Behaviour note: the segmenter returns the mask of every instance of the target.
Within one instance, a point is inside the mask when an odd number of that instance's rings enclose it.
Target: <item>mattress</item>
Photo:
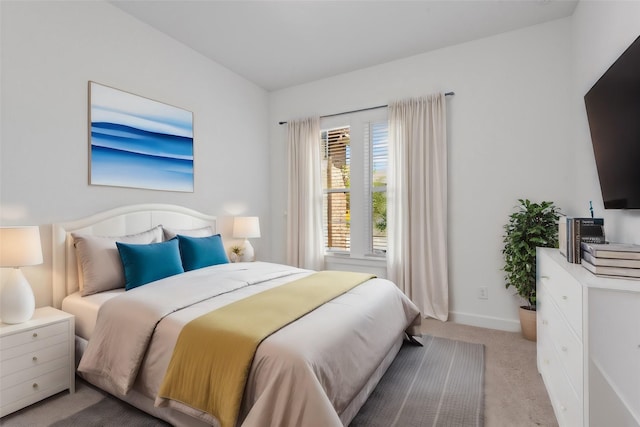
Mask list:
[[[125,292],[125,288],[121,288],[82,297],[79,292],[72,293],[63,299],[62,306],[62,310],[75,316],[75,326],[76,336],[83,338],[85,340],[89,340],[94,330],[99,309],[107,301]]]

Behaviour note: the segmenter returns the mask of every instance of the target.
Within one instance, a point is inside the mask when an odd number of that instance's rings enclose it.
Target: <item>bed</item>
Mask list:
[[[76,363],[80,365],[80,375],[89,382],[144,411],[176,425],[221,425],[216,417],[185,402],[160,398],[158,394],[181,332],[194,319],[236,302],[311,276],[314,272],[283,265],[263,262],[217,264],[160,279],[128,291],[121,287],[97,291],[87,295],[88,282],[82,283],[87,272],[81,269],[87,253],[79,252],[81,263],[77,260],[74,244],[93,237],[109,236],[113,239],[163,230],[162,241],[172,234],[212,235],[216,233],[216,218],[184,207],[161,204],[146,204],[118,208],[82,219],[53,225],[54,304],[76,316]],[[419,334],[420,312],[390,281],[372,277],[271,334],[259,344],[249,370],[236,425],[250,426],[349,425],[395,357],[405,337]],[[149,340],[140,344],[126,335],[148,328]],[[119,328],[121,334],[105,338],[104,331]],[[127,372],[126,386],[117,378],[119,370]],[[97,356],[93,369],[85,367]],[[131,369],[122,368],[129,363],[136,365]],[[152,320],[148,312],[159,318]]]

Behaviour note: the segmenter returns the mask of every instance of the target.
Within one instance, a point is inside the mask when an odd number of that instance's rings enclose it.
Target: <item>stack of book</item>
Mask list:
[[[640,245],[612,243],[608,244],[592,244],[584,242],[581,244],[582,252],[582,265],[587,269],[596,275],[603,276],[640,279]]]
[[[566,240],[561,238],[566,246],[565,254],[569,263],[581,263],[581,243],[598,244],[605,244],[604,222],[604,218],[582,218],[566,217],[566,223],[565,230],[566,236]]]

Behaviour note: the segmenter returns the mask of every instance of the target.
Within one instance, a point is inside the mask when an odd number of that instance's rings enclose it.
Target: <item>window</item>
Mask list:
[[[349,126],[321,131],[322,146],[322,166],[321,170],[323,187],[323,229],[326,248],[331,251],[343,251],[348,252],[350,248],[350,172],[351,156]]]
[[[370,194],[371,242],[371,252],[374,254],[385,254],[387,247],[387,176],[388,154],[388,122],[370,124],[370,137],[368,141],[370,148],[370,154],[368,159],[370,171],[367,177]]]
[[[386,191],[387,185],[388,124],[385,111],[359,113],[326,119],[321,122],[322,171],[323,193],[323,227],[325,248],[328,253],[347,253],[354,257],[377,255],[384,256],[387,248],[386,212],[387,202]]]

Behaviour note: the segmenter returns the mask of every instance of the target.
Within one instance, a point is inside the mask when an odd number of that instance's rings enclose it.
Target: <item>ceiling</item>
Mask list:
[[[159,0],[111,0],[113,5],[179,41],[269,91],[277,90],[476,39],[569,16],[573,13],[578,0],[506,0],[338,1],[267,1]]]

